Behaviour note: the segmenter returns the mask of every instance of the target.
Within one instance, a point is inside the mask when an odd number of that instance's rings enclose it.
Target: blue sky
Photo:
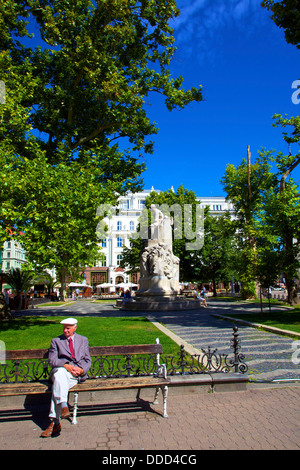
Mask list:
[[[270,18],[270,13],[260,6],[261,0],[178,0],[177,4],[182,13],[172,24],[176,41],[177,51],[171,66],[172,76],[183,75],[185,88],[202,85],[204,101],[191,104],[183,110],[168,112],[159,96],[152,99],[152,105],[146,108],[150,118],[156,122],[160,131],[155,137],[154,154],[146,157],[147,170],[143,175],[145,189],[168,190],[172,186],[176,189],[182,184],[200,196],[225,196],[220,180],[224,174],[228,163],[240,165],[242,158],[247,158],[247,146],[250,145],[253,162],[261,148],[280,150],[287,154],[287,145],[283,142],[281,128],[274,129],[272,116],[276,113],[292,116],[300,115],[300,105],[292,103],[292,82],[300,79],[299,60],[299,49],[286,43],[283,30],[279,29]],[[300,180],[300,168],[293,173],[295,180]]]

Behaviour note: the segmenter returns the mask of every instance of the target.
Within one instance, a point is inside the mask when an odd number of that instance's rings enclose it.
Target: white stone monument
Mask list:
[[[179,276],[179,258],[174,255],[172,249],[172,230],[173,220],[170,216],[165,216],[155,205],[151,205],[152,221],[148,231],[148,239],[144,240],[144,248],[140,257],[140,273],[139,288],[133,301],[123,304],[122,301],[117,301],[117,305],[129,310],[156,311],[186,310],[200,308],[200,300],[186,299],[180,295]]]

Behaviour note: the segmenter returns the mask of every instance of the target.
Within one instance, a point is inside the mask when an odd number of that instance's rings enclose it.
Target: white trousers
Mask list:
[[[61,403],[67,403],[68,399],[68,393],[71,388],[78,383],[78,379],[75,377],[63,367],[59,367],[52,370],[51,377],[53,383],[52,388],[52,393],[50,409],[49,417],[59,419],[61,414]]]

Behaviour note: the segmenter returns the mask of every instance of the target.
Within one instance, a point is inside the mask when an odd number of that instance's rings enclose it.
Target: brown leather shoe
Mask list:
[[[57,435],[58,434],[61,432],[61,423],[55,424],[52,421],[46,430],[42,432],[40,437],[46,438]]]
[[[70,412],[68,408],[69,407],[64,407],[63,409],[62,407],[61,415],[61,419],[65,419],[70,417]]]

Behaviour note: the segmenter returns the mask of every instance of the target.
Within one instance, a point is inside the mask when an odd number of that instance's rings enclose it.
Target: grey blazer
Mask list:
[[[84,374],[78,378],[79,382],[83,382],[87,377],[87,373],[91,366],[92,361],[90,356],[89,349],[88,339],[85,337],[75,333],[74,336],[74,341],[75,359],[73,359],[69,349],[68,339],[63,335],[52,339],[48,354],[49,364],[52,369],[58,367],[63,367],[67,363],[75,365],[82,368],[84,372]],[[51,379],[51,373],[50,376]]]

